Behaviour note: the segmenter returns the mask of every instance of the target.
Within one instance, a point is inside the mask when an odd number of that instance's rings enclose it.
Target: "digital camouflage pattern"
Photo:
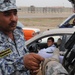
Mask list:
[[[0,75],[30,75],[29,72],[25,67],[23,63],[23,56],[29,51],[26,49],[24,36],[21,28],[17,28],[13,31],[14,39],[15,37],[15,42],[14,42],[6,35],[2,32],[0,30]]]
[[[0,11],[7,11],[13,9],[17,9],[16,4],[16,0],[0,0]]]
[[[64,67],[63,67],[61,63],[59,63],[59,49],[57,47],[55,51],[54,49],[53,56],[50,58],[45,59],[45,60],[42,64],[42,69],[41,67],[42,73],[42,75],[68,75],[68,73]]]

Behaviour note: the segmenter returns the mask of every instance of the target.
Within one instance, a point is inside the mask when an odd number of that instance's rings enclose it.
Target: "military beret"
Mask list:
[[[13,9],[17,9],[16,2],[16,0],[0,0],[0,11],[3,11],[1,12],[6,11]]]

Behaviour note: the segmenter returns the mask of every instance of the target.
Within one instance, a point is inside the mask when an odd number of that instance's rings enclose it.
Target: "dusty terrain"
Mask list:
[[[50,29],[58,27],[59,24],[65,20],[65,18],[34,18],[30,19],[24,18],[26,19],[23,18],[18,19],[26,26],[24,27],[27,27],[38,28],[42,31],[49,29]]]
[[[62,23],[66,18],[72,14],[73,13],[57,13],[43,14],[35,14],[37,13],[33,14],[23,13],[24,14],[20,13],[19,18],[19,19],[25,26],[26,27],[38,28],[42,31],[49,29],[55,28],[59,26],[58,25]]]

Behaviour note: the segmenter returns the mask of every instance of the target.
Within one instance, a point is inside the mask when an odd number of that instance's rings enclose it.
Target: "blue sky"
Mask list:
[[[71,3],[67,0],[16,0],[17,7],[18,6],[29,6],[33,5],[37,7],[45,7],[58,6],[71,7],[72,7]]]

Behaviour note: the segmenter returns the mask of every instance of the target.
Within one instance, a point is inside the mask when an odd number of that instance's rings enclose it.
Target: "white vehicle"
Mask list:
[[[47,41],[46,43],[47,40],[46,39],[51,36],[52,37],[54,37],[56,47],[59,48],[60,52],[60,58],[59,59],[61,63],[63,63],[65,58],[66,55],[64,54],[69,50],[66,49],[66,45],[65,44],[71,36],[75,31],[75,28],[59,28],[57,29],[52,29],[47,31],[41,32],[41,33],[26,41],[26,43],[25,43],[28,49],[29,49],[29,53],[30,52],[38,53],[39,50],[43,48],[46,48],[47,46]],[[72,68],[74,69],[74,65],[73,64],[69,66],[69,71],[67,72],[71,72]],[[60,45],[58,45],[58,41],[57,41],[60,37],[61,39]],[[73,52],[72,52],[75,57],[75,53],[74,55],[75,51],[75,48]],[[63,64],[69,63],[66,61],[65,61],[66,63]],[[71,74],[69,75],[73,75],[75,74]],[[73,61],[75,61],[74,59]],[[71,41],[70,40],[70,42],[71,42]],[[50,54],[51,54],[51,53],[50,52]],[[45,56],[45,55],[44,54],[44,56]],[[66,70],[67,70],[67,69],[66,68]]]
[[[75,23],[73,26],[73,22],[75,18],[75,13],[74,13],[71,15],[59,25],[57,26],[60,28],[73,28],[75,25]]]
[[[57,45],[57,41],[60,37],[62,41],[61,44],[63,45],[59,45],[63,47],[60,47],[61,52],[62,51],[65,51],[65,49],[64,45],[66,42],[74,32],[75,30],[75,28],[59,28],[57,29],[53,29],[46,31],[42,32],[39,34],[35,36],[27,41],[26,42],[26,47],[27,45],[28,49],[32,50],[30,49],[31,45],[33,50],[31,51],[36,52],[38,51],[36,50],[39,50],[45,47],[47,47],[47,40],[46,39],[51,36],[54,37],[55,41],[56,46]],[[44,39],[45,39],[45,40],[44,41]]]

